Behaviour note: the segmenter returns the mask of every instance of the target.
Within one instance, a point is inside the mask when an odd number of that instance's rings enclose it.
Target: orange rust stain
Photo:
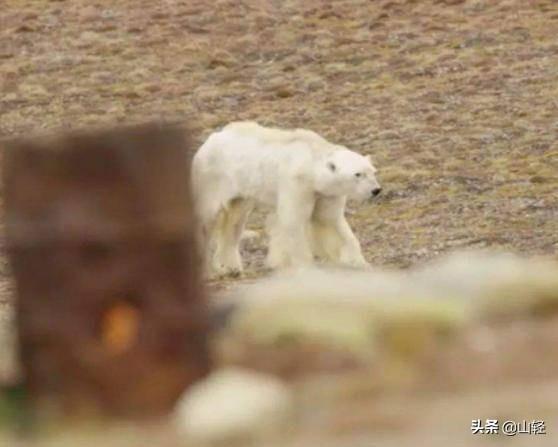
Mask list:
[[[110,353],[116,355],[121,354],[129,350],[135,343],[138,337],[140,317],[139,311],[130,304],[119,302],[112,306],[106,313],[103,319],[101,331],[103,344]]]

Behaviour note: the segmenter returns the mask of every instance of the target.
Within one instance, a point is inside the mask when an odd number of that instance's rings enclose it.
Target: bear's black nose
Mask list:
[[[376,188],[371,191],[371,195],[374,197],[378,195],[379,195],[382,190],[382,188]]]

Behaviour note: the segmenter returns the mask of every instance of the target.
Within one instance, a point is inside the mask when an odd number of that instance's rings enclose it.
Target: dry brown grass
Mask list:
[[[10,136],[55,129],[160,118],[179,119],[192,123],[199,142],[216,127],[235,119],[255,119],[265,124],[311,128],[340,143],[374,156],[386,193],[374,206],[356,210],[351,218],[371,262],[380,265],[407,266],[459,246],[499,246],[530,254],[555,253],[558,242],[558,101],[558,47],[555,36],[558,25],[558,5],[552,1],[526,2],[518,0],[486,1],[298,1],[270,2],[221,0],[210,6],[201,1],[59,1],[7,0],[0,13],[0,84],[0,134]],[[260,242],[246,248],[251,275],[259,272],[264,249]]]

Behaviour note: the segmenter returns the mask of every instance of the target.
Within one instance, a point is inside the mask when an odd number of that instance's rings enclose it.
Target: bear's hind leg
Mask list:
[[[223,218],[219,225],[218,239],[216,261],[218,264],[218,271],[222,275],[237,277],[243,272],[242,259],[240,253],[240,243],[245,224],[250,213],[254,206],[252,201],[237,198],[230,201],[227,207],[223,211]]]
[[[214,207],[213,209],[207,210],[199,216],[199,225],[198,236],[200,240],[199,245],[203,252],[204,268],[204,276],[208,277],[212,277],[218,274],[219,267],[217,257],[219,249],[219,241],[217,235],[219,228],[222,224],[223,212],[219,207]]]

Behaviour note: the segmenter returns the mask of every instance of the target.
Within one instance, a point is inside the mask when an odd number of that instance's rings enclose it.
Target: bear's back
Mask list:
[[[297,142],[304,143],[309,147],[317,151],[332,151],[335,146],[316,133],[310,130],[297,128],[295,129],[283,129],[272,127],[265,127],[253,121],[239,121],[233,122],[224,127],[221,132],[232,133],[244,138],[252,138],[258,140],[264,145],[281,146],[285,147]]]

